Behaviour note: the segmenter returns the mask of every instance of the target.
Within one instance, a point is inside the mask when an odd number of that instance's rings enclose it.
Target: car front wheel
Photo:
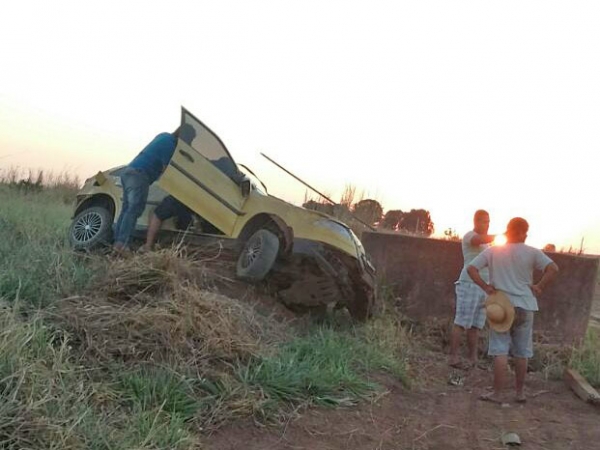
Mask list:
[[[69,231],[69,241],[72,247],[77,250],[91,250],[101,246],[110,244],[112,235],[113,216],[107,209],[101,206],[95,206],[82,210],[72,221]]]
[[[264,279],[273,266],[277,257],[279,250],[279,238],[272,232],[265,229],[260,229],[253,234],[245,244],[239,257],[237,262],[236,271],[238,277],[253,282],[257,282]]]

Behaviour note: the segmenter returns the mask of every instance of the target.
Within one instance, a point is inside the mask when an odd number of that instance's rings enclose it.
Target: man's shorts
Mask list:
[[[533,355],[533,342],[532,338],[533,332],[533,324],[534,312],[515,307],[515,316],[513,324],[510,330],[502,334],[490,329],[488,353],[491,356],[500,356],[509,355],[520,358],[531,358]]]
[[[456,294],[456,307],[454,323],[466,329],[473,328],[477,328],[482,329],[485,324],[486,316],[483,306],[486,296],[485,292],[478,286],[475,283],[458,281],[455,288]]]
[[[192,223],[192,211],[173,197],[169,195],[163,199],[161,203],[155,208],[154,213],[162,222],[172,217],[176,217],[176,226],[180,229],[186,229]]]

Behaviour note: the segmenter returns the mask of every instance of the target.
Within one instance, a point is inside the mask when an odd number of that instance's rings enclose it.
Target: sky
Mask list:
[[[0,20],[0,170],[18,168],[77,174],[82,180],[102,169],[128,163],[158,132],[175,130],[179,123],[181,105],[189,109],[222,139],[236,161],[250,166],[276,196],[301,204],[307,190],[259,155],[261,151],[333,199],[339,199],[346,186],[355,186],[358,196],[377,199],[386,210],[427,209],[439,236],[449,227],[461,235],[471,229],[473,212],[481,207],[491,213],[490,233],[502,233],[510,217],[521,216],[530,221],[529,244],[540,248],[551,242],[561,249],[582,247],[586,253],[600,254],[600,211],[595,198],[599,180],[596,154],[600,144],[600,2],[511,1],[304,1],[265,0],[243,1],[22,1],[3,4]]]

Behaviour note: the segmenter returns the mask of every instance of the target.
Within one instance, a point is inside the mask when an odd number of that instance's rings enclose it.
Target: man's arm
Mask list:
[[[479,234],[475,233],[471,239],[469,243],[473,246],[479,246],[485,244],[492,243],[496,236],[497,235]]]
[[[496,290],[494,286],[487,283],[481,278],[478,268],[470,264],[467,268],[467,272],[475,284],[476,284],[482,289],[489,295],[493,294]]]
[[[539,282],[531,286],[531,289],[536,297],[540,295],[543,291],[547,284],[555,278],[559,270],[559,269],[556,263],[552,262],[547,265],[544,270],[543,275]]]

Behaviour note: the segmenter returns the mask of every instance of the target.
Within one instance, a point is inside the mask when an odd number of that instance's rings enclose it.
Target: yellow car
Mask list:
[[[359,239],[347,225],[323,213],[299,207],[267,194],[267,188],[246,167],[237,165],[218,136],[186,109],[182,108],[181,125],[188,124],[196,129],[196,137],[188,144],[180,139],[170,163],[157,182],[151,185],[145,212],[138,221],[136,231],[143,238],[152,211],[166,195],[170,194],[191,209],[198,216],[185,232],[186,236],[205,236],[231,241],[239,252],[236,268],[237,276],[253,283],[267,279],[281,300],[292,309],[304,310],[346,307],[352,316],[361,320],[371,316],[375,294],[375,272]],[[72,247],[81,250],[88,250],[111,243],[114,224],[122,209],[122,191],[119,174],[124,167],[118,167],[90,177],[77,195],[69,236]],[[171,218],[163,223],[162,235],[179,231]]]

